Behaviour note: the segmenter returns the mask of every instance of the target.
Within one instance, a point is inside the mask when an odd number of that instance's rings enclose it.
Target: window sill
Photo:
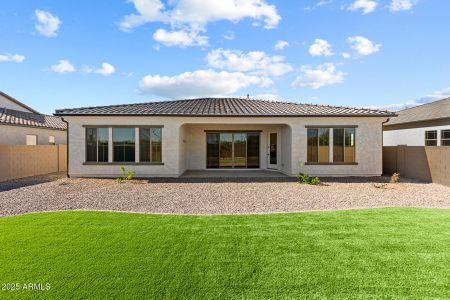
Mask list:
[[[139,165],[164,165],[164,163],[162,162],[84,162],[83,165]]]
[[[307,162],[303,165],[358,165],[358,163],[356,162]]]

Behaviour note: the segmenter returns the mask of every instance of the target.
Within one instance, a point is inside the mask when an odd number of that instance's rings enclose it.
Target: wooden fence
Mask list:
[[[433,182],[445,185],[450,186],[450,147],[443,147],[403,146],[389,146],[387,147],[383,147],[383,172],[386,174],[391,174],[397,171],[403,177],[418,179],[427,182]]]
[[[10,180],[24,177],[48,174],[58,172],[63,172],[67,170],[67,145],[38,145],[34,146],[20,145],[12,145],[0,144],[0,181]]]

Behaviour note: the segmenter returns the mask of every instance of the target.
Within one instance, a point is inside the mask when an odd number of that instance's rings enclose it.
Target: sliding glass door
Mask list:
[[[222,168],[232,168],[233,166],[233,134],[229,133],[221,133],[220,136],[220,141],[219,156],[220,158],[219,163],[219,167]]]
[[[260,146],[259,137],[259,133],[251,132],[216,132],[214,133],[207,133],[207,168],[259,168],[259,152]]]

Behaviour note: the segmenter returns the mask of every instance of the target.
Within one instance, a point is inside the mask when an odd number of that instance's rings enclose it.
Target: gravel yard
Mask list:
[[[0,216],[6,216],[41,211],[66,210],[108,210],[153,213],[199,214],[235,214],[349,209],[359,208],[404,206],[405,207],[433,207],[450,208],[450,187],[404,180],[396,184],[389,184],[387,176],[378,178],[357,178],[323,179],[323,185],[319,186],[302,185],[285,179],[252,179],[246,178],[224,179],[213,178],[209,179],[173,179],[135,180],[121,184],[111,179],[73,179],[63,178],[56,181],[40,183],[20,187],[16,183],[13,189],[6,183],[0,183]]]

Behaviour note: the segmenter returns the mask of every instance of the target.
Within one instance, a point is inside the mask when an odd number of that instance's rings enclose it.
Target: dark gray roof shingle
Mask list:
[[[26,112],[15,110],[8,109],[0,107],[0,124],[7,125],[11,125],[33,127],[46,128],[51,129],[66,130],[67,127],[65,122],[62,121],[60,117],[51,116],[40,114]]]
[[[392,119],[384,125],[392,125],[424,121],[441,119],[450,118],[450,98],[444,99],[425,104],[397,112],[398,116]]]
[[[392,112],[370,109],[320,105],[306,104],[261,100],[257,100],[245,98],[202,98],[198,99],[179,100],[155,102],[104,106],[64,109],[57,109],[55,115],[150,115],[160,116],[162,115],[173,116],[263,116],[394,116]]]

